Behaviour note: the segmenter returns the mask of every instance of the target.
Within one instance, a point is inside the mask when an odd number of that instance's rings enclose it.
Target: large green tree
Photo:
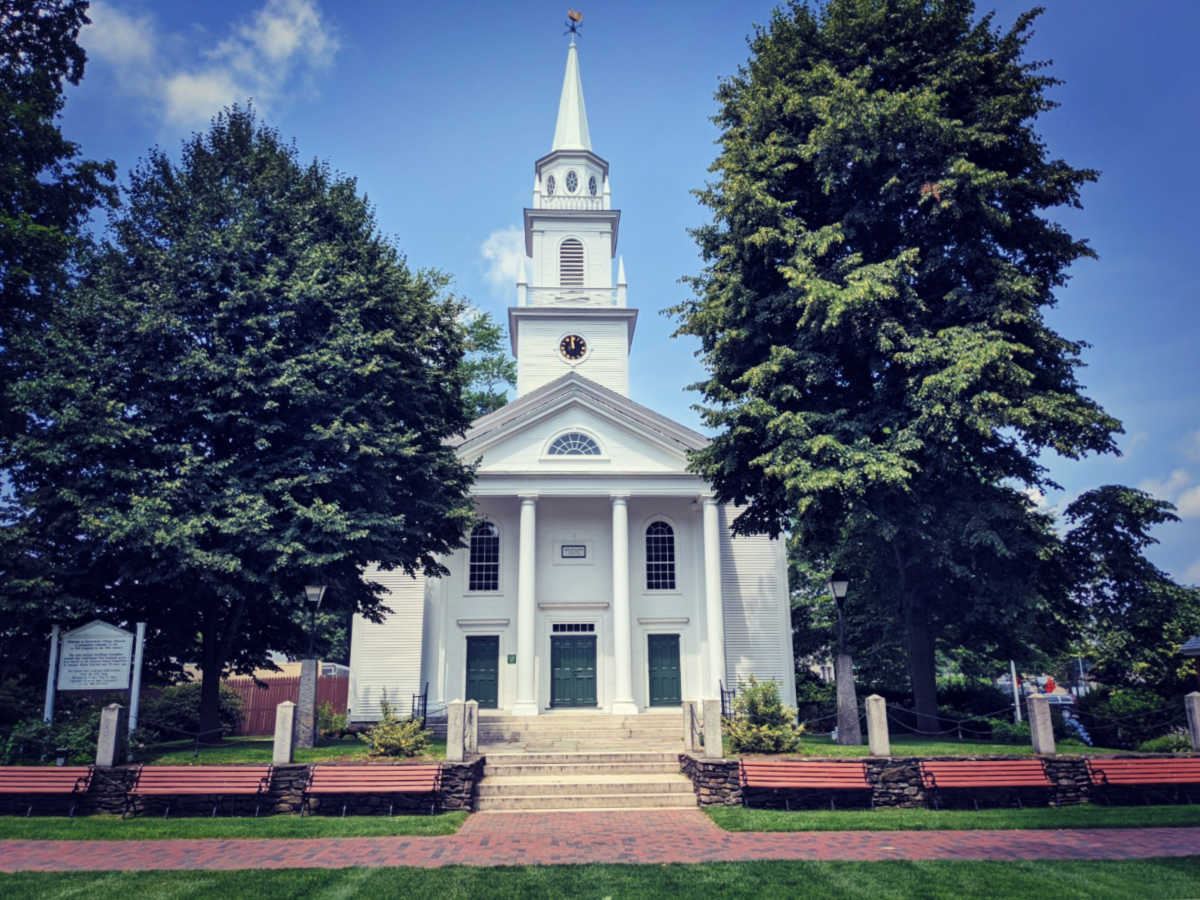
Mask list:
[[[506,336],[504,329],[489,313],[472,308],[466,314],[464,324],[466,332],[466,352],[462,363],[463,373],[466,383],[464,399],[470,418],[474,419],[500,408],[507,403],[507,392],[516,382],[516,363],[505,349]]]
[[[1018,488],[1051,486],[1040,455],[1047,448],[1067,457],[1113,450],[1118,424],[1084,394],[1077,375],[1083,345],[1057,334],[1044,319],[1073,262],[1094,254],[1052,218],[1053,209],[1079,205],[1080,189],[1097,174],[1052,157],[1036,129],[1037,116],[1052,107],[1053,78],[1024,54],[1037,9],[1001,30],[988,15],[977,21],[971,0],[833,0],[818,7],[792,2],[752,37],[750,61],[718,90],[720,145],[712,182],[699,193],[714,219],[695,233],[706,265],[692,283],[694,297],[677,307],[680,333],[699,337],[708,376],[702,383],[706,422],[718,435],[694,462],[724,498],[747,506],[734,527],[741,532],[792,532],[805,552],[836,561],[840,552],[859,558],[906,634],[912,694],[927,726],[936,712],[935,651],[942,630],[961,618],[971,619],[998,599],[987,578],[1036,568],[1046,551]],[[1034,574],[1022,594],[1003,597],[1011,618],[1038,596]]]
[[[445,295],[443,276],[414,270],[379,233],[371,209],[349,180],[319,162],[308,163],[248,110],[234,107],[184,144],[178,164],[157,148],[131,175],[125,205],[111,221],[111,238],[90,263],[91,274],[43,342],[38,375],[17,392],[26,427],[10,459],[25,534],[72,536],[73,553],[57,558],[58,572],[91,579],[93,608],[150,623],[155,650],[202,665],[202,728],[217,726],[217,682],[227,666],[244,672],[263,662],[267,650],[295,651],[305,644],[302,587],[316,580],[329,585],[325,608],[379,615],[386,599],[362,574],[368,563],[412,572],[441,572],[437,557],[458,545],[471,508],[466,496],[472,473],[457,460],[446,439],[465,430],[462,305]]]

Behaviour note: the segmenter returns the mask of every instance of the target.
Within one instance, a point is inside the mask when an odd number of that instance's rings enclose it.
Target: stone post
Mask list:
[[[1190,741],[1193,751],[1200,752],[1200,692],[1194,691],[1185,696],[1185,707]]]
[[[447,705],[447,719],[446,760],[452,762],[460,762],[464,760],[465,714],[465,703],[461,700],[452,700]]]
[[[890,741],[886,710],[886,701],[881,695],[873,694],[865,699],[870,756],[885,757],[890,756]]]
[[[720,699],[703,701],[703,728],[704,748],[703,755],[707,758],[723,758],[721,703]]]
[[[318,665],[316,659],[306,659],[301,661],[301,670],[298,707],[296,717],[296,747],[311,748],[315,746],[317,725],[316,704]]]
[[[1056,749],[1048,697],[1043,694],[1032,694],[1027,699],[1027,705],[1032,742],[1032,747],[1035,754],[1044,755],[1055,755]]]
[[[469,700],[465,702],[464,713],[464,756],[473,756],[477,754],[478,750],[479,705],[477,700]]]
[[[276,711],[272,761],[274,765],[286,765],[293,763],[293,757],[296,734],[295,712],[296,704],[290,701],[283,701],[277,705]]]
[[[122,705],[114,703],[102,708],[101,715],[96,760],[96,767],[110,767],[122,764],[126,761],[127,741],[127,709]]]

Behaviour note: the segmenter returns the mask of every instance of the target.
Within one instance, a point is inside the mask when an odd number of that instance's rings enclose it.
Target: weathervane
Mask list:
[[[567,30],[563,34],[570,34],[573,42],[580,29],[583,18],[582,12],[574,9],[568,9],[566,26]]]

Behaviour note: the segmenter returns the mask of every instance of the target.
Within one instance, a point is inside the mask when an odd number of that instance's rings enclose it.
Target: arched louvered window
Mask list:
[[[582,243],[577,238],[566,238],[560,246],[560,285],[564,287],[582,287],[584,283],[584,251]]]
[[[676,586],[674,533],[672,527],[664,521],[655,521],[646,528],[646,586],[648,590],[674,590]]]
[[[492,523],[484,521],[475,526],[470,535],[469,556],[468,591],[499,591],[499,547],[500,543],[498,530]]]
[[[558,436],[550,445],[547,452],[550,456],[596,456],[601,455],[601,451],[595,440],[588,435],[581,432],[573,431]]]

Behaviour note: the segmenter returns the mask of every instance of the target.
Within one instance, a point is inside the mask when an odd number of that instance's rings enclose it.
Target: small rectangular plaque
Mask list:
[[[566,559],[585,559],[587,556],[587,549],[586,545],[580,544],[563,544],[561,547],[561,558]]]
[[[516,654],[507,654],[507,664],[515,664],[517,659]]]

